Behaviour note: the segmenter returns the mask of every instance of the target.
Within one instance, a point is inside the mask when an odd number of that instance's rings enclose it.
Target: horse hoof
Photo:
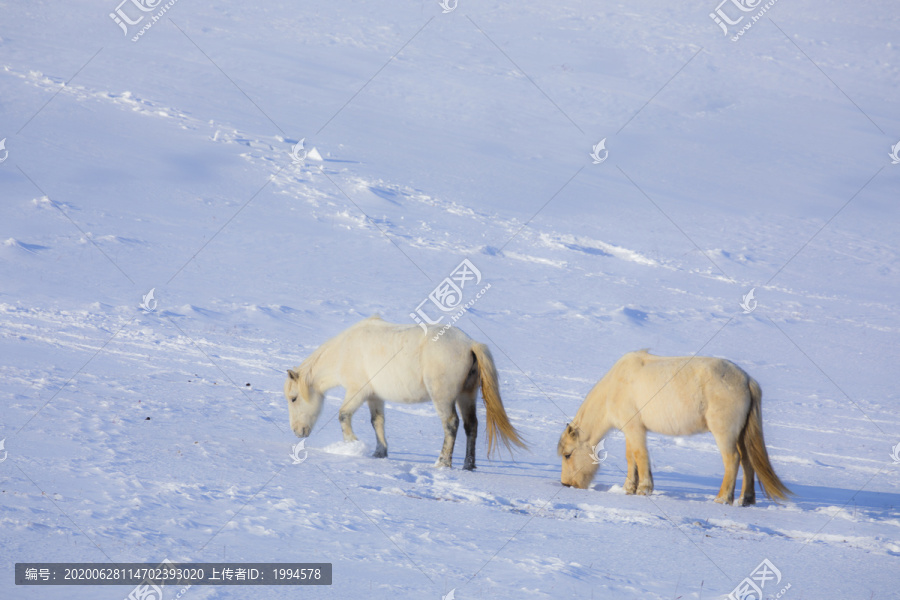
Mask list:
[[[653,489],[651,488],[639,488],[637,491],[637,495],[641,495],[650,496],[652,493]]]
[[[473,471],[477,468],[476,467],[474,463],[475,462],[469,463],[468,462],[464,464],[463,469],[469,471]]]
[[[756,504],[755,497],[751,498],[741,498],[740,501],[740,505],[743,506],[749,506],[754,505]]]
[[[729,504],[727,505],[733,504],[733,500],[734,499],[730,500],[728,498],[717,496],[714,500],[714,502],[722,504]]]
[[[375,451],[372,455],[373,458],[386,458],[387,456],[387,451]]]

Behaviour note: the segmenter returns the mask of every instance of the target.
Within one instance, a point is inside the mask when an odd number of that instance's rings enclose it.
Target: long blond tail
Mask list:
[[[497,441],[498,436],[509,452],[513,451],[512,444],[527,450],[526,445],[510,422],[503,405],[500,395],[497,375],[491,352],[486,345],[479,343],[473,343],[472,350],[478,365],[481,382],[482,394],[485,406],[487,419],[487,433],[488,455],[493,455],[498,446]]]
[[[765,493],[770,499],[786,500],[789,495],[793,494],[783,483],[775,473],[768,456],[764,440],[762,427],[761,400],[762,392],[757,382],[750,377],[749,386],[751,397],[751,408],[744,428],[741,433],[751,464],[759,479]]]

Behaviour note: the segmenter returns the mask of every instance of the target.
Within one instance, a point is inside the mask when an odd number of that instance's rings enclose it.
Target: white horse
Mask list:
[[[339,417],[345,441],[358,440],[351,427],[351,417],[364,401],[368,403],[377,441],[374,457],[387,457],[387,444],[384,431],[384,402],[419,403],[431,399],[443,423],[444,443],[436,466],[450,467],[459,421],[455,406],[460,408],[467,440],[464,469],[475,469],[475,444],[477,432],[476,401],[477,388],[481,387],[487,415],[488,455],[493,452],[498,437],[510,451],[512,444],[524,448],[524,443],[510,422],[501,401],[495,367],[488,347],[471,339],[457,328],[451,328],[434,340],[441,327],[431,326],[426,333],[419,326],[387,323],[376,315],[358,323],[323,344],[295,369],[289,369],[283,390],[288,401],[291,427],[298,437],[308,437],[322,410],[325,392],[339,385],[346,390],[345,398],[339,410]]]
[[[646,443],[646,431],[672,435],[688,435],[711,431],[722,456],[725,472],[716,502],[732,504],[739,462],[744,472],[740,501],[742,505],[755,504],[754,473],[758,474],[765,493],[771,499],[784,499],[791,493],[776,475],[769,461],[763,437],[761,410],[761,391],[757,382],[729,360],[709,357],[659,357],[642,350],[625,354],[591,390],[571,423],[567,425],[559,441],[558,452],[562,457],[562,484],[587,489],[599,466],[599,461],[594,458],[594,449],[612,427],[625,433],[627,468],[625,492],[649,495],[654,489]]]

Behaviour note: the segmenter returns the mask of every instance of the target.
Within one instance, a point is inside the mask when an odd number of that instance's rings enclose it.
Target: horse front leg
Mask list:
[[[628,468],[629,478],[633,480],[636,487],[635,492],[640,495],[651,495],[654,488],[653,479],[646,444],[646,430],[641,426],[636,426],[625,431],[626,441],[626,453],[630,455]],[[629,491],[626,486],[626,494]]]
[[[357,436],[353,433],[351,422],[352,416],[361,405],[363,401],[367,400],[367,395],[360,390],[352,390],[348,389],[343,402],[339,410],[339,421],[341,425],[344,441],[349,442],[358,440]]]
[[[627,464],[626,471],[626,480],[624,486],[625,494],[632,495],[636,493],[638,482],[638,472],[636,462],[634,458],[633,450],[629,436],[626,435],[626,460]]]
[[[371,396],[368,401],[371,422],[375,431],[377,444],[374,452],[372,456],[376,458],[383,458],[387,457],[387,444],[385,435],[384,420],[384,401],[376,396]]]

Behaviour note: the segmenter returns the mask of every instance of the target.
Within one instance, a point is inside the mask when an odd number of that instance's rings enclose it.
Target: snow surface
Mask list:
[[[442,598],[662,598],[712,598],[725,596],[765,558],[780,569],[785,598],[896,598],[900,577],[900,467],[889,455],[900,439],[897,380],[900,282],[897,194],[900,170],[887,155],[900,138],[900,12],[893,2],[778,1],[735,43],[709,17],[717,2],[460,2],[446,14],[437,2],[178,2],[135,43],[109,17],[117,2],[4,2],[0,8],[0,131],[8,154],[0,166],[0,440],[0,598],[119,599],[126,587],[14,587],[14,562],[307,561],[334,563],[334,585],[314,588],[191,587],[182,598]],[[295,465],[282,385],[285,373],[329,337],[371,313],[400,323],[463,258],[469,258],[491,287],[456,325],[494,350],[506,409],[532,450],[488,461],[480,435],[477,472],[462,472],[462,441],[452,470],[434,468],[443,435],[431,405],[387,406],[388,460],[372,459],[374,439],[364,408],[355,421],[362,443],[346,447],[335,417],[342,393],[334,389],[306,447],[307,459]],[[751,508],[713,504],[723,469],[711,436],[649,438],[657,491],[649,498],[624,495],[624,439],[614,432],[606,442],[608,457],[589,491],[560,486],[557,438],[593,384],[623,352],[645,347],[661,355],[705,354],[732,358],[762,383],[766,442],[777,472],[797,496],[781,506],[763,498]],[[295,165],[290,154],[300,140],[318,153]],[[589,153],[604,138],[608,159],[595,165]],[[739,302],[753,288],[758,306],[746,314]],[[139,307],[152,288],[155,311]]]

